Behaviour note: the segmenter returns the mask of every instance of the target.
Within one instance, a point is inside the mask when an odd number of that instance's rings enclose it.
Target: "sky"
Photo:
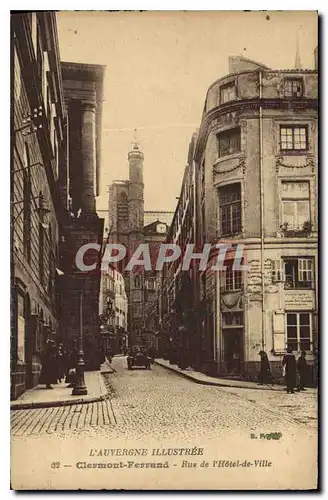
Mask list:
[[[303,67],[312,69],[314,65],[313,52],[317,44],[317,18],[315,11],[277,11],[245,12],[211,11],[185,12],[155,11],[141,12],[63,11],[57,13],[57,22],[61,60],[105,65],[101,158],[100,195],[97,200],[97,209],[107,210],[108,186],[113,180],[128,179],[128,165],[127,156],[134,140],[134,129],[137,129],[137,140],[144,155],[145,210],[174,210],[180,191],[183,172],[187,161],[188,147],[192,134],[200,125],[206,92],[211,83],[228,73],[228,56],[239,55],[261,62],[272,68],[294,68],[297,38]]]

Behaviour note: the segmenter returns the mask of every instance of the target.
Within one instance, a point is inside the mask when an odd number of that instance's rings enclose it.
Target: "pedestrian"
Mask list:
[[[63,345],[61,342],[58,346],[57,353],[57,379],[60,384],[62,380],[65,376],[65,365],[64,356]]]
[[[261,350],[259,354],[261,358],[260,364],[259,381],[259,385],[267,384],[270,383],[273,385],[272,375],[269,362],[268,357],[265,351]]]
[[[65,382],[69,384],[68,387],[73,387],[75,386],[76,376],[76,370],[78,358],[78,349],[76,340],[73,340],[72,347],[68,356],[68,371]]]
[[[284,369],[285,369],[285,377],[287,389],[287,393],[294,393],[294,391],[296,384],[297,369],[296,360],[291,348],[289,347],[288,346],[286,354],[284,356],[282,364]]]
[[[53,389],[52,384],[57,383],[57,371],[56,354],[56,350],[55,346],[54,341],[48,339],[45,350],[42,356],[42,367],[40,377],[40,383],[46,385],[46,389]]]
[[[297,362],[297,366],[299,377],[298,391],[304,391],[306,386],[308,382],[308,369],[309,367],[307,363],[306,356],[306,352],[303,350]]]
[[[111,363],[112,361],[113,355],[113,351],[111,346],[109,346],[107,350],[106,356],[107,358],[108,363]]]

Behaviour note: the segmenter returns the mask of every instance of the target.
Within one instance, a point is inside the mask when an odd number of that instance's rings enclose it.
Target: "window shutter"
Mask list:
[[[309,259],[299,259],[298,262],[298,280],[299,282],[306,281],[312,281],[313,279],[313,270],[312,261]]]
[[[273,350],[277,353],[283,353],[285,350],[285,315],[283,311],[274,311],[273,314]]]

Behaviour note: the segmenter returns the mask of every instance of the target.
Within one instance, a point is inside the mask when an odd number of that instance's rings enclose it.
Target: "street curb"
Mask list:
[[[10,406],[10,410],[26,410],[31,409],[52,408],[65,406],[69,406],[99,402],[109,399],[110,394],[106,393],[99,396],[87,396],[77,399],[72,400],[50,401],[30,403],[26,403],[12,402]],[[104,371],[100,373],[101,376],[105,374],[112,373],[108,371]]]
[[[98,396],[96,397],[82,398],[74,400],[52,401],[43,402],[29,403],[24,403],[15,405],[11,403],[10,410],[20,410],[35,409],[66,406],[70,406],[82,404],[86,404],[96,402],[100,402],[105,400],[109,398],[109,395],[104,395]]]
[[[272,388],[271,386],[263,385],[261,386],[251,387],[243,385],[232,384],[212,381],[200,380],[187,373],[180,371],[178,371],[174,368],[170,366],[165,365],[155,360],[155,362],[157,365],[170,370],[177,374],[182,376],[198,384],[202,385],[213,386],[233,388],[249,389],[256,390],[266,390],[276,392],[283,392],[284,390],[283,388],[279,389]]]

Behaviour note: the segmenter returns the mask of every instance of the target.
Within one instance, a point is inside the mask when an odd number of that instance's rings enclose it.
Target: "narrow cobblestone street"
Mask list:
[[[196,384],[154,364],[151,371],[140,369],[127,370],[126,357],[116,357],[113,361],[114,374],[107,375],[105,379],[109,392],[109,398],[101,402],[63,407],[12,411],[12,434],[14,438],[46,434],[103,433],[108,436],[136,438],[143,435],[150,435],[158,437],[173,437],[178,434],[182,438],[226,434],[237,430],[246,432],[261,431],[279,431],[279,426],[295,431],[300,427],[306,432],[315,431],[317,421],[316,408],[316,393],[312,391],[290,395],[281,392],[213,387]]]
[[[277,478],[285,478],[286,467],[279,457],[284,456],[294,464],[291,474],[296,473],[298,459],[311,465],[303,484],[309,484],[309,478],[315,477],[316,451],[316,391],[288,395],[280,391],[251,390],[201,385],[161,366],[153,365],[151,370],[139,369],[127,370],[126,357],[114,357],[112,366],[116,372],[104,376],[109,398],[101,402],[51,408],[12,411],[12,454],[14,458],[15,484],[29,485],[33,489],[35,477],[43,477],[45,488],[53,486],[64,489],[77,488],[122,487],[123,477],[127,488],[133,488],[145,484],[143,475],[124,475],[125,469],[107,469],[107,474],[84,468],[100,461],[119,462],[121,458],[111,455],[111,451],[124,448],[128,450],[144,448],[149,456],[153,449],[200,447],[208,460],[233,460],[240,459],[271,460],[273,465],[270,475],[272,483],[277,487]],[[193,457],[179,457],[183,459],[172,463],[172,467],[181,467],[175,477],[171,487],[180,488],[191,484],[187,468],[192,466]],[[244,484],[256,484],[259,489],[267,485],[266,475],[258,474],[255,469],[243,475]],[[233,483],[233,470],[218,471],[219,488],[230,487]],[[211,475],[197,466],[195,470],[199,482],[205,487]],[[152,483],[147,470],[147,486],[157,488],[157,476],[152,476]],[[278,439],[265,438],[272,433],[280,434]],[[169,483],[161,475],[162,489]],[[102,456],[103,449],[107,449],[108,456]],[[160,456],[148,460],[160,460]]]

